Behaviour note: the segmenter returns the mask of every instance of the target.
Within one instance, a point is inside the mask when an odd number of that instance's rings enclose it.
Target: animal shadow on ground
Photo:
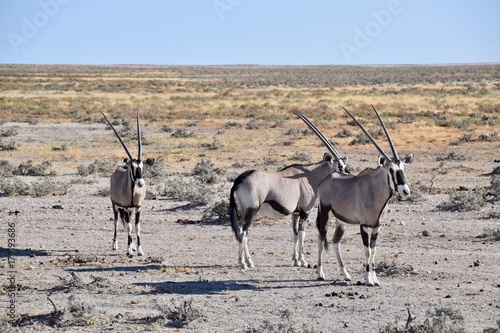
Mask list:
[[[204,280],[200,281],[185,281],[175,282],[171,281],[161,282],[134,283],[136,286],[152,288],[153,289],[145,294],[170,294],[193,295],[205,294],[208,295],[216,294],[227,291],[256,290],[260,289],[259,288],[247,283],[241,283],[233,281],[207,281]]]
[[[51,252],[52,251],[37,250],[29,249],[31,248],[21,249],[17,248],[16,250],[15,248],[13,255],[17,257],[18,256],[48,256]],[[1,247],[0,248],[0,258],[4,258],[9,257],[9,250],[5,248]]]

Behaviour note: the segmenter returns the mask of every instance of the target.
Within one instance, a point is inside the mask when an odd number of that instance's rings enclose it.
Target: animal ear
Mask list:
[[[412,153],[410,154],[403,159],[403,163],[407,164],[411,164],[413,161],[414,154]]]
[[[155,160],[154,158],[147,158],[145,162],[146,162],[146,164],[150,166],[154,164]]]
[[[348,160],[348,157],[347,156],[341,159],[343,160],[344,164],[347,164]]]
[[[327,153],[325,153],[323,157],[323,162],[326,162],[331,164],[333,163],[333,159],[331,155]]]
[[[378,164],[381,166],[383,166],[387,161],[385,157],[380,155],[378,158]]]
[[[125,164],[130,160],[126,157],[125,157],[123,158],[122,159],[122,163]]]

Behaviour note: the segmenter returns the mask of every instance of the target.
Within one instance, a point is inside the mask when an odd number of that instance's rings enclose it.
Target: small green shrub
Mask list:
[[[13,175],[14,166],[9,162],[5,160],[0,160],[0,177],[12,177]]]
[[[398,324],[398,317],[394,324],[388,324],[379,330],[379,333],[465,333],[464,322],[464,318],[460,311],[449,308],[436,308],[427,311],[425,321],[419,324],[414,322],[415,317],[412,316],[408,308],[408,319],[406,320],[406,324],[404,328],[400,328]]]
[[[229,209],[229,200],[224,200],[217,202],[213,205],[205,210],[202,217],[202,221],[206,223],[220,224],[229,225],[229,221],[230,222],[228,213]]]
[[[13,172],[14,175],[21,176],[54,176],[56,172],[48,170],[53,164],[49,161],[45,161],[37,165],[33,165],[33,161],[29,160],[29,161],[21,163]]]
[[[205,315],[201,310],[193,306],[193,300],[191,299],[187,301],[183,301],[177,305],[169,306],[161,304],[156,300],[154,300],[155,307],[161,312],[160,317],[168,321],[167,325],[173,327],[178,328],[182,328],[195,321],[199,319],[204,317]]]
[[[16,150],[18,149],[20,145],[14,141],[6,142],[0,140],[0,151],[11,151]]]
[[[353,136],[353,133],[348,129],[344,128],[336,134],[335,137],[341,138],[345,138]]]
[[[40,197],[50,195],[65,195],[71,186],[71,183],[62,182],[49,178],[34,182],[31,185],[25,182],[19,177],[13,177],[11,178],[0,178],[0,196],[31,196]]]
[[[187,131],[183,129],[176,129],[175,131],[171,136],[175,138],[189,138],[194,136],[194,133],[189,131]]]
[[[456,211],[460,212],[467,211],[477,211],[481,209],[485,205],[485,201],[481,192],[481,191],[462,191],[458,192],[450,193],[449,200],[441,203],[437,207],[437,209],[443,211]]]
[[[496,241],[500,241],[500,229],[499,227],[495,228],[488,227],[483,229],[483,233],[478,236],[478,238],[482,238],[488,240]]]
[[[110,176],[113,172],[115,168],[115,164],[112,160],[108,159],[99,159],[101,160],[96,160],[91,164],[86,167],[83,165],[78,165],[77,170],[78,175],[83,176],[93,175],[96,174],[102,176]]]
[[[21,196],[30,195],[31,191],[31,187],[23,181],[18,177],[10,178],[5,178],[1,177],[0,180],[0,196]]]
[[[189,177],[176,177],[167,180],[164,185],[163,189],[159,189],[158,194],[161,196],[165,196],[180,200],[188,201],[194,204],[201,204],[205,205],[210,203],[216,195],[216,192],[214,186],[208,185],[195,178]]]
[[[13,128],[11,128],[4,130],[0,130],[0,137],[9,137],[14,136],[18,134],[17,130]]]
[[[296,151],[289,159],[289,160],[302,162],[305,163],[310,163],[311,161],[311,157],[306,153],[302,151]]]
[[[192,175],[197,179],[204,183],[209,184],[213,184],[217,182],[219,177],[218,176],[223,173],[221,169],[215,168],[214,163],[209,160],[203,159],[195,165]]]

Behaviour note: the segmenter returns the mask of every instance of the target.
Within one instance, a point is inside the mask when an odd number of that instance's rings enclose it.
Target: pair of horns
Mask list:
[[[101,112],[105,119],[112,129],[116,135],[126,152],[130,160],[134,160],[134,159],[127,148],[125,144],[119,135],[116,130],[103,112],[101,110]],[[138,145],[138,160],[142,160],[142,152],[141,135],[140,126],[139,113],[137,113],[137,125]]]
[[[372,104],[372,107],[377,116],[378,119],[382,126],[391,148],[393,154],[394,160],[388,157],[388,156],[380,147],[376,142],[375,140],[359,122],[348,110],[343,107],[344,111],[348,113],[349,115],[362,130],[367,136],[372,143],[377,149],[380,153],[385,158],[390,161],[399,161],[399,158],[396,149],[384,123],[375,107]]]
[[[305,116],[300,113],[296,111],[292,111],[292,112],[305,122],[309,127],[318,137],[337,160],[337,161],[341,162],[342,160],[339,153],[337,152],[333,146],[325,137],[316,127],[316,126],[309,121]]]

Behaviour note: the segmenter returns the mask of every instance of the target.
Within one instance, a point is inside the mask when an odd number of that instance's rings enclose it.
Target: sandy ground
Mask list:
[[[112,213],[109,198],[96,195],[97,189],[107,186],[108,178],[97,177],[94,184],[75,183],[65,196],[31,197],[0,197],[1,235],[0,244],[2,321],[9,319],[9,302],[15,299],[15,315],[21,331],[33,332],[56,331],[79,332],[117,331],[128,332],[150,331],[195,332],[284,332],[291,327],[297,332],[377,332],[386,325],[398,322],[398,327],[403,328],[408,318],[408,308],[415,322],[424,323],[428,309],[447,308],[461,311],[466,332],[480,332],[489,327],[495,327],[500,314],[500,243],[477,238],[485,228],[499,228],[500,220],[483,218],[491,212],[499,213],[499,207],[488,204],[479,212],[441,212],[434,208],[448,198],[448,194],[424,194],[419,202],[392,203],[379,237],[377,257],[381,287],[364,287],[363,250],[358,228],[349,226],[342,244],[343,254],[353,282],[342,282],[333,250],[326,252],[324,265],[326,281],[316,281],[317,233],[314,224],[316,212],[311,213],[305,247],[310,268],[293,267],[292,259],[293,235],[290,220],[258,220],[250,229],[249,245],[256,267],[243,272],[237,265],[237,243],[228,225],[189,222],[201,219],[203,207],[193,207],[184,202],[163,198],[145,201],[142,217],[142,240],[145,257],[126,257],[126,234],[120,226],[118,251],[112,251]],[[468,150],[461,153],[475,156],[470,169],[462,168],[455,173],[440,175],[435,179],[435,186],[442,189],[455,186],[486,186],[489,180],[484,174],[498,164],[493,162],[494,150]],[[428,182],[426,162],[416,158],[415,164],[407,167],[412,184]],[[8,254],[9,224],[15,228],[16,250],[13,257]],[[185,323],[172,317],[183,308],[189,316]],[[443,151],[426,151],[436,166],[435,157]],[[78,177],[74,172],[60,179],[74,179]],[[2,331],[15,330],[2,323]],[[9,292],[13,283],[16,290],[13,296]],[[19,136],[28,135],[21,130]]]

